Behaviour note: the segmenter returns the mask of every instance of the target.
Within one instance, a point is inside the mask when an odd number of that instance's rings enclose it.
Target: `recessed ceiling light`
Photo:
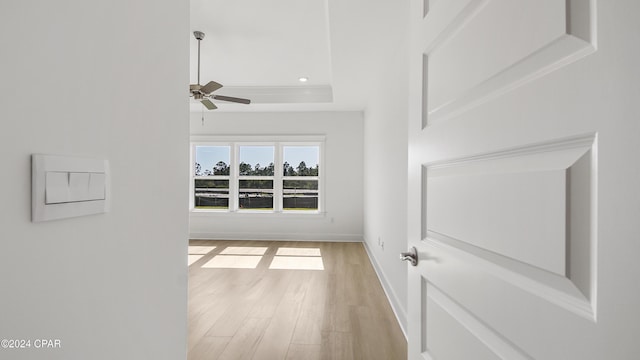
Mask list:
[[[307,82],[308,80],[308,78],[306,77],[300,77],[299,80],[301,82]]]

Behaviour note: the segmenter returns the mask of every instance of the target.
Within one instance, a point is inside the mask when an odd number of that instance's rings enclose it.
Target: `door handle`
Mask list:
[[[418,262],[418,255],[416,247],[412,247],[408,252],[401,252],[400,257],[401,261],[410,261],[410,262],[412,266],[416,266]]]

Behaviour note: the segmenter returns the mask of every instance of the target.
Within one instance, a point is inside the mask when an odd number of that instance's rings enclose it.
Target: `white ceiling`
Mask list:
[[[201,85],[213,80],[225,85],[214,94],[251,98],[252,105],[244,105],[214,101],[221,111],[362,110],[366,105],[367,78],[373,71],[376,28],[375,14],[366,15],[366,0],[191,0],[191,31],[199,30],[205,33],[205,38],[201,43]],[[190,34],[191,83],[197,83],[197,40]],[[203,106],[192,100],[190,110],[200,112]],[[305,83],[298,82],[300,77],[306,77],[310,80]]]

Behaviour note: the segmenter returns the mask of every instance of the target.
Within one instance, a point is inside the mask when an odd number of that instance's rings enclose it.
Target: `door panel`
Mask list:
[[[496,0],[492,1],[471,1],[472,10],[453,31],[447,39],[429,52],[429,85],[428,102],[430,113],[442,107],[486,81],[559,38],[565,34],[565,12],[564,3],[556,0],[530,1]],[[434,12],[440,10],[435,6]]]
[[[423,116],[425,124],[453,116],[491,99],[570,63],[595,51],[595,41],[592,6],[588,0],[561,1],[557,0],[532,1],[489,0],[456,0],[432,5],[428,14],[419,23],[418,42],[423,48]]]
[[[412,0],[411,85],[409,137],[409,245],[418,248],[419,263],[409,269],[409,346],[411,359],[628,359],[640,357],[640,345],[628,334],[640,331],[640,287],[632,286],[640,268],[632,253],[640,252],[638,223],[640,200],[637,188],[640,178],[636,157],[640,153],[638,115],[632,104],[640,97],[640,55],[634,34],[640,33],[632,14],[640,13],[640,2],[573,0],[456,0],[444,1]]]
[[[427,313],[425,334],[430,334],[424,337],[423,346],[423,351],[436,359],[458,359],[462,360],[473,359],[509,359],[516,360],[529,358],[507,340],[488,327],[430,283],[424,282],[426,304],[425,313]]]
[[[562,276],[567,276],[570,264],[576,265],[583,262],[580,243],[576,242],[575,247],[568,252],[571,239],[580,236],[587,239],[591,236],[589,226],[590,206],[588,202],[582,206],[571,206],[572,201],[589,199],[596,190],[588,185],[596,182],[591,171],[594,166],[591,162],[581,166],[593,146],[595,140],[591,135],[583,138],[554,143],[533,146],[426,165],[423,177],[426,212],[422,214],[427,230],[482,248]],[[573,275],[579,278],[589,275],[580,273],[590,269],[573,268]],[[573,228],[566,226],[571,224],[570,220],[575,220]],[[586,214],[588,218],[577,221]]]

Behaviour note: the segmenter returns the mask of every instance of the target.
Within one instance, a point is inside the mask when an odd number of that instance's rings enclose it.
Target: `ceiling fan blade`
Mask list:
[[[221,95],[213,95],[212,97],[217,100],[227,101],[230,102],[241,103],[246,104],[250,104],[251,101],[249,99],[245,99],[241,98],[227,96]]]
[[[204,99],[200,101],[207,109],[212,110],[217,109],[217,106],[209,100],[208,99]]]
[[[224,86],[214,81],[211,81],[199,89],[201,90],[200,91],[205,94],[209,94],[216,90],[217,90],[223,87]]]

